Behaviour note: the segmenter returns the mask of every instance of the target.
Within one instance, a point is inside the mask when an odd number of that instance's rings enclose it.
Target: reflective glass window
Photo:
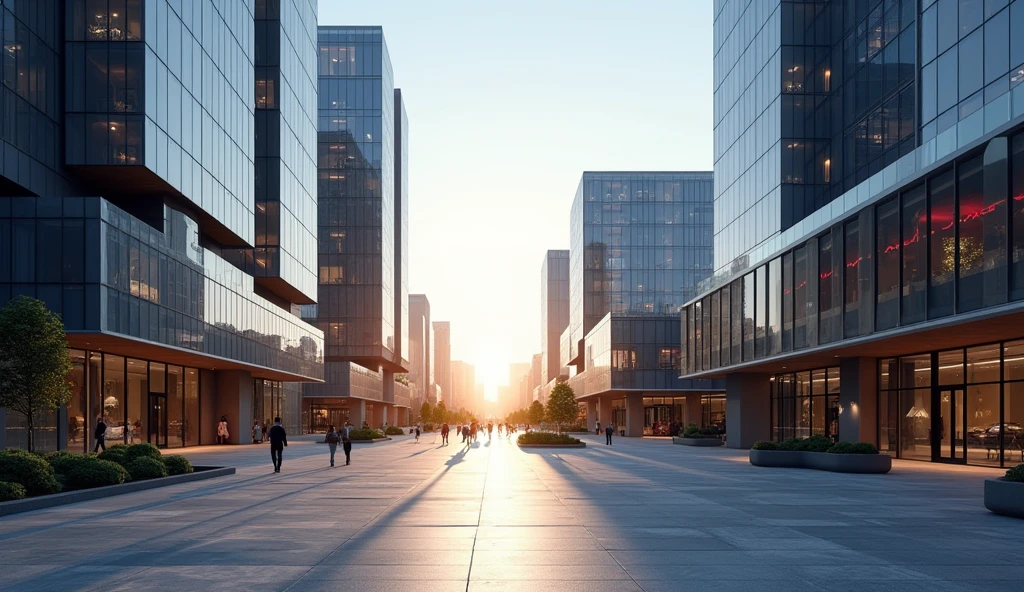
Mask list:
[[[902,264],[901,321],[903,325],[923,321],[926,317],[926,294],[928,274],[927,263],[928,248],[927,203],[925,186],[921,185],[903,194],[901,219],[902,235]]]
[[[954,192],[954,172],[950,171],[929,180],[930,226],[930,267],[928,297],[928,318],[934,318],[952,314],[954,299],[953,284],[956,256]]]
[[[899,319],[900,257],[900,239],[899,198],[893,198],[876,207],[876,236],[877,294],[875,324],[877,330],[889,329],[898,325]]]

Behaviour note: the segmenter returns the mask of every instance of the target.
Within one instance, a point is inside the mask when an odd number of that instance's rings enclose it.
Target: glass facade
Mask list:
[[[825,436],[834,441],[839,440],[839,398],[840,380],[838,367],[832,367],[800,372],[776,375],[771,378],[771,438],[776,441],[781,441],[791,438],[807,438],[813,435]]]
[[[607,313],[656,314],[675,314],[680,306],[696,294],[696,284],[710,274],[712,265],[711,236],[713,221],[712,196],[712,175],[708,173],[645,173],[585,172],[581,180],[571,210],[569,281],[569,325],[573,359],[579,356],[578,343]]]
[[[541,352],[542,360],[540,384],[544,385],[559,376],[562,367],[559,358],[560,340],[562,332],[569,326],[569,266],[570,252],[566,250],[548,250],[545,256],[541,272],[541,323],[542,347]]]

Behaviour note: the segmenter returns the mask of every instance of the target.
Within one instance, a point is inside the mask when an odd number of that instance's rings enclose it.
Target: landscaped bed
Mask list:
[[[103,497],[234,473],[234,468],[194,467],[186,458],[176,455],[164,455],[152,444],[137,444],[130,446],[120,444],[112,446],[98,455],[72,453],[64,451],[42,454],[13,449],[0,450],[0,515],[9,514]]]
[[[583,448],[587,446],[580,439],[563,434],[558,434],[547,432],[528,432],[518,436],[517,443],[521,448]]]
[[[997,479],[986,479],[984,487],[984,504],[987,509],[998,514],[1018,518],[1024,518],[1024,464],[1020,464],[1008,470],[1003,478]]]
[[[889,455],[880,454],[873,444],[841,442],[833,444],[829,439],[822,436],[813,436],[806,439],[793,438],[780,443],[761,441],[755,443],[749,454],[749,462],[754,466],[770,467],[804,468],[845,473],[862,473],[873,474],[888,473],[891,469],[891,459]]]
[[[673,443],[681,445],[703,447],[713,447],[722,446],[723,442],[717,435],[704,433],[696,424],[690,424],[684,431],[681,436],[673,437]]]
[[[375,429],[352,429],[349,434],[350,440],[354,443],[371,443],[391,440],[391,438],[387,437],[383,431]]]

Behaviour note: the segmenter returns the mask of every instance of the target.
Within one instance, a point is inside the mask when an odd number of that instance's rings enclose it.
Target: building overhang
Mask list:
[[[209,370],[241,370],[250,372],[254,378],[285,382],[323,382],[322,378],[316,378],[281,370],[223,358],[187,349],[155,343],[122,335],[102,332],[73,332],[66,333],[67,344],[72,348],[96,351],[130,357],[134,357],[177,365],[194,367]]]
[[[582,396],[577,396],[576,401],[581,402],[602,398],[611,397],[621,398],[630,395],[642,395],[646,397],[664,397],[685,396],[689,394],[724,394],[725,390],[721,388],[703,388],[699,389],[611,389]]]
[[[843,358],[883,358],[910,355],[938,350],[972,346],[1024,337],[1024,302],[1017,302],[986,309],[928,321],[868,335],[817,346],[768,358],[680,376],[684,379],[723,378],[732,373],[758,373],[773,374],[788,373],[838,365]]]

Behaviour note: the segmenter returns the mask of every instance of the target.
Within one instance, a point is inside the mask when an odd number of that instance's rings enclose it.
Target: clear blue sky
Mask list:
[[[434,320],[452,321],[453,358],[474,363],[489,393],[507,381],[508,363],[526,361],[540,350],[540,269],[546,249],[568,249],[570,205],[583,170],[711,170],[712,158],[712,0],[560,0],[507,2],[484,0],[319,0],[321,25],[382,25],[397,84],[404,92],[410,123],[410,292],[428,294]]]

